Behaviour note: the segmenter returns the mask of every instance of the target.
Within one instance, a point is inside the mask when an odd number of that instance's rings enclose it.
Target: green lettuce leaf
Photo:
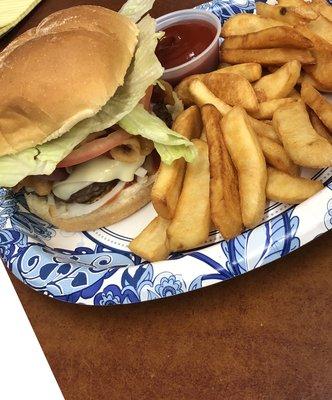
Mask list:
[[[128,0],[122,7],[119,12],[120,13],[126,16],[136,23],[137,22],[149,11],[151,10],[155,1],[156,0]]]
[[[170,164],[176,159],[183,157],[189,162],[193,161],[196,153],[193,145],[188,139],[168,128],[162,120],[146,111],[140,104],[135,107],[133,111],[125,116],[119,123],[120,127],[121,127],[132,135],[141,135],[141,136],[154,141],[156,149],[160,155],[163,162]]]
[[[133,110],[144,95],[148,87],[155,83],[157,79],[161,77],[163,73],[163,69],[155,54],[155,50],[159,34],[155,32],[156,28],[156,21],[147,15],[138,25],[140,31],[138,44],[134,59],[127,73],[124,85],[118,89],[115,95],[103,108],[96,116],[85,120],[74,126],[70,131],[60,138],[56,139],[32,149],[25,150],[17,154],[8,156],[0,157],[0,186],[8,187],[12,187],[26,177],[32,175],[51,174],[55,169],[58,163],[62,160],[81,142],[91,133],[103,130],[112,126]]]

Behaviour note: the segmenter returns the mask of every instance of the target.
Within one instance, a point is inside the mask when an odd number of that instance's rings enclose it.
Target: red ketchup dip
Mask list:
[[[156,50],[156,54],[160,62],[165,69],[163,79],[169,82],[174,86],[187,76],[195,74],[209,72],[217,68],[219,61],[219,39],[221,28],[220,20],[212,13],[206,11],[190,9],[173,12],[157,19],[157,30],[165,32],[164,36],[159,42]]]
[[[160,40],[156,50],[156,54],[163,67],[166,69],[177,67],[195,58],[203,52],[211,44],[215,37],[217,31],[214,26],[207,22],[198,20],[194,21],[186,21],[178,24],[172,25],[164,29],[165,34],[163,38]]]

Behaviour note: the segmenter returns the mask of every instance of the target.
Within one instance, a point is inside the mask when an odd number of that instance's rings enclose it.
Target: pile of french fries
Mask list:
[[[332,92],[332,8],[323,0],[313,0],[309,3],[302,0],[279,0],[278,6],[257,3],[257,14],[240,14],[228,20],[223,26],[222,33],[224,40],[220,50],[222,63],[219,69],[210,73],[190,76],[184,79],[174,90],[187,108],[175,120],[173,129],[191,140],[196,148],[198,155],[193,163],[187,165],[182,158],[169,166],[161,163],[152,191],[152,203],[158,215],[129,246],[131,250],[146,260],[155,261],[166,259],[171,252],[188,250],[199,246],[207,241],[211,227],[217,228],[226,240],[236,237],[245,229],[255,227],[262,221],[267,200],[291,204],[299,204],[312,196],[323,188],[323,183],[300,177],[301,167],[316,168],[332,167],[332,105],[320,92]]]

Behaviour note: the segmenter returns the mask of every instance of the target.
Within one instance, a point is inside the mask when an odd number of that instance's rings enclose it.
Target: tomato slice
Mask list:
[[[62,168],[69,167],[83,163],[87,161],[95,158],[103,154],[120,145],[132,135],[121,129],[120,128],[119,130],[113,132],[106,137],[96,139],[84,144],[75,150],[71,153],[57,165],[58,168]]]

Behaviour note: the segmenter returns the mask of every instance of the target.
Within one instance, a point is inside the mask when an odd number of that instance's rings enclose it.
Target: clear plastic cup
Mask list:
[[[218,17],[209,11],[190,9],[176,11],[165,15],[157,19],[157,30],[160,31],[172,25],[186,21],[204,21],[211,24],[216,28],[216,33],[215,37],[211,43],[200,55],[189,61],[176,67],[165,70],[163,77],[163,79],[174,85],[178,83],[187,76],[199,73],[204,73],[209,72],[217,68],[219,64],[219,39],[221,31],[221,23]]]

